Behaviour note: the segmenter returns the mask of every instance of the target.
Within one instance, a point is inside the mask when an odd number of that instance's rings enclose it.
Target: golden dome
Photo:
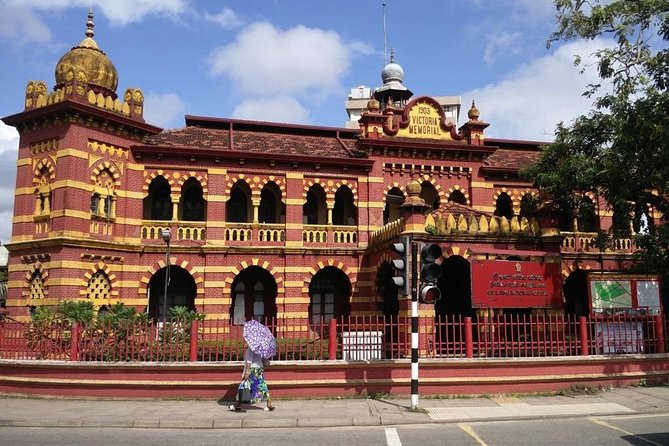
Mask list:
[[[421,191],[422,187],[420,183],[415,179],[413,179],[407,184],[406,189],[408,195],[419,195]]]
[[[370,111],[374,112],[379,110],[380,106],[380,105],[379,101],[374,98],[372,98],[368,101],[367,105],[367,109]]]
[[[472,105],[468,112],[468,116],[470,120],[474,120],[475,121],[479,119],[480,115],[480,111],[476,108],[474,100],[473,99],[472,104]]]
[[[85,80],[89,85],[101,87],[115,94],[118,83],[118,76],[117,71],[113,64],[103,51],[99,49],[97,44],[93,38],[94,34],[93,29],[93,12],[89,11],[87,23],[86,37],[82,40],[78,46],[73,47],[70,51],[63,55],[56,66],[55,72],[56,84],[59,85],[65,83],[68,79],[68,73],[77,73],[82,71],[85,76]]]

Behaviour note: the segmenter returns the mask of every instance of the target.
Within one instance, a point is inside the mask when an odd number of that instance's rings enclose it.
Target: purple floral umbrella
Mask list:
[[[274,356],[276,351],[276,344],[275,339],[268,327],[255,320],[250,320],[245,323],[243,327],[243,336],[246,342],[252,351],[260,356],[264,359],[268,359]]]

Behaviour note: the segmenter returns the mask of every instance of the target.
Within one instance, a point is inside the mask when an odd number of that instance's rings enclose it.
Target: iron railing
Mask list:
[[[492,315],[488,317],[420,317],[418,327],[419,350],[422,358],[509,358],[666,353],[669,349],[666,336],[669,326],[663,315],[643,314],[613,314],[587,317],[518,315]],[[217,361],[242,361],[245,347],[241,325],[233,325],[230,320],[207,320],[184,323],[177,320],[167,322],[102,320],[87,324],[71,323],[65,321],[24,323],[7,318],[0,320],[0,358],[30,360],[174,362]],[[263,321],[276,337],[277,349],[273,361],[302,360],[390,360],[411,358],[411,317],[348,316],[329,320],[310,318],[274,318]]]

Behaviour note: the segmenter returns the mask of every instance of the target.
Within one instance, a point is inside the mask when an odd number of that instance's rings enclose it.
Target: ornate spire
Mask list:
[[[86,37],[90,38],[94,38],[94,34],[93,27],[94,29],[93,14],[92,8],[90,8],[88,14],[88,18],[86,23],[87,27],[87,29],[85,33]]]
[[[478,121],[480,116],[480,111],[476,108],[474,100],[472,100],[472,104],[471,107],[468,112],[468,116],[470,120],[474,121]]]

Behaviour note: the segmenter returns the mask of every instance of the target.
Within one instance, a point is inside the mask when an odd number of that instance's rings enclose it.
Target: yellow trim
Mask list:
[[[296,198],[289,198],[291,199],[286,199],[286,205],[300,206],[304,205],[305,201],[304,199]]]
[[[227,175],[228,171],[226,168],[209,168],[208,170],[207,168],[207,173],[210,175]]]
[[[472,188],[495,189],[494,188],[494,184],[485,182],[479,182],[473,181],[470,183]]]
[[[222,280],[223,281],[218,281],[208,280],[204,282],[204,285],[206,289],[220,289],[225,288],[226,284],[226,281]],[[204,271],[208,273],[211,271]]]
[[[493,212],[495,211],[495,207],[493,206],[472,206],[473,209],[484,212]]]
[[[300,280],[290,281],[287,280],[283,282],[284,287],[286,288],[297,287],[301,288],[304,284],[304,280]]]
[[[299,172],[286,172],[286,179],[304,179],[304,174]]]
[[[66,149],[61,149],[56,152],[57,159],[69,156],[88,160],[89,156],[89,152],[71,148],[64,148]]]
[[[379,177],[373,176],[375,177],[369,176],[371,177],[358,177],[358,182],[361,183],[384,183],[385,181],[383,177]]]

